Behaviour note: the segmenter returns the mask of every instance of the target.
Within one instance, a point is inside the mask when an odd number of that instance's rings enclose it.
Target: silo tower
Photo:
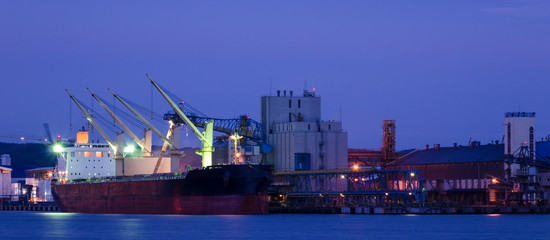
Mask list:
[[[519,148],[523,146],[527,146],[530,153],[530,157],[534,159],[535,147],[535,112],[507,112],[505,115],[505,137],[504,141],[505,149],[505,154],[510,155],[515,153]]]

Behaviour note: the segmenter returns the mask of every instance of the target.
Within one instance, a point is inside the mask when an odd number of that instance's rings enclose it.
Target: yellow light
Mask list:
[[[354,165],[353,168],[354,170],[358,170],[359,168],[359,166],[358,165]]]
[[[390,195],[388,194],[390,193],[385,193],[386,196]]]
[[[344,179],[345,177],[345,175],[341,175],[341,178]]]
[[[231,135],[230,138],[233,140],[235,140],[235,135]]]
[[[241,157],[241,154],[240,153],[236,153],[236,157]]]
[[[407,194],[412,195],[412,193],[410,192]]]
[[[495,178],[493,178],[492,181],[493,184],[498,183],[498,180]]]
[[[413,173],[412,171],[410,174],[411,177],[414,177],[415,175],[414,171]]]
[[[57,144],[53,146],[53,148],[54,152],[58,153],[63,152],[63,147],[59,144]]]

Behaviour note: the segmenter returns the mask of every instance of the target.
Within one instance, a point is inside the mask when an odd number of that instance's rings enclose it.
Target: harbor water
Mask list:
[[[2,239],[532,239],[550,239],[550,215],[394,215],[282,214],[233,216],[150,215],[96,214],[86,214],[51,212],[0,212],[0,225],[2,229]]]

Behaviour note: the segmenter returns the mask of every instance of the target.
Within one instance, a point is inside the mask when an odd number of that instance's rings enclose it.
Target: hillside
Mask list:
[[[51,150],[50,146],[45,144],[31,143],[22,144],[10,143],[0,143],[0,154],[9,154],[11,157],[11,166],[32,167],[51,167],[55,166],[56,162],[56,156]]]

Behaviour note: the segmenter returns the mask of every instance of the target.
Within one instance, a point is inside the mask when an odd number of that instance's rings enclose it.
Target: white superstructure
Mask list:
[[[76,143],[74,147],[66,148],[64,152],[60,154],[64,156],[58,159],[58,171],[62,173],[70,180],[82,178],[116,176],[116,164],[112,150],[107,143],[84,143],[80,144]]]

